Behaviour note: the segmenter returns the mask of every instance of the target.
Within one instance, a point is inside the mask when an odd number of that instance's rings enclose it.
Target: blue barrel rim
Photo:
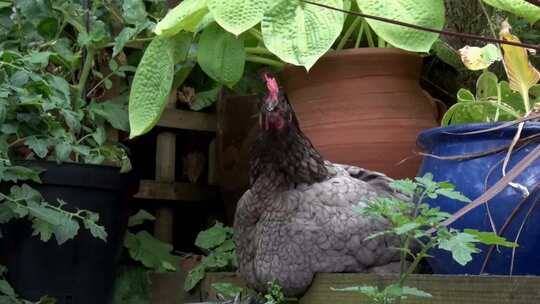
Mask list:
[[[473,123],[469,124],[453,125],[442,127],[437,127],[425,130],[418,134],[416,143],[419,148],[424,151],[429,151],[431,146],[436,143],[434,139],[443,135],[446,136],[464,136],[462,135],[453,135],[449,133],[463,133],[477,131],[492,128],[506,122],[497,122],[495,123]],[[515,134],[518,124],[505,127],[495,131],[473,135],[469,135],[471,136],[484,137],[490,134],[500,134],[502,133],[512,138]],[[540,122],[525,122],[523,130],[528,132],[535,131],[540,133]]]

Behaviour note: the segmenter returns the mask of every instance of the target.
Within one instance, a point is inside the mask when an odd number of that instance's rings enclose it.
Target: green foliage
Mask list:
[[[146,9],[159,9],[159,5],[139,0],[105,1],[86,10],[75,0],[42,0],[0,1],[0,181],[4,186],[0,195],[0,223],[23,218],[30,220],[35,236],[45,241],[55,238],[57,243],[61,244],[75,237],[82,226],[95,237],[106,241],[107,233],[99,223],[99,215],[87,210],[72,210],[59,198],[54,202],[48,202],[30,185],[40,182],[41,169],[24,166],[18,160],[39,159],[87,163],[92,164],[114,163],[120,166],[122,172],[129,171],[131,166],[125,147],[107,141],[106,128],[129,131],[126,90],[129,86],[127,76],[136,69],[127,63],[129,59],[126,48],[137,39],[144,39],[154,23],[149,19],[154,12]],[[11,303],[30,303],[14,297],[7,288],[0,288],[0,297]],[[109,100],[104,97],[115,80],[119,95]],[[112,39],[117,30],[121,30],[124,34]],[[39,303],[53,303],[45,298]],[[1,277],[0,285],[7,286]]]
[[[207,4],[208,0],[186,0],[183,1],[166,15],[157,25],[154,31],[158,36],[173,36],[177,34],[181,31],[185,31],[192,32],[196,30],[201,22],[209,12]]]
[[[540,9],[539,7],[524,0],[482,0],[486,3],[496,8],[510,12],[510,13],[524,18],[531,24],[536,23],[540,18]]]
[[[12,287],[5,278],[5,274],[7,273],[7,267],[0,265],[0,303],[5,304],[52,304],[56,303],[56,300],[47,296],[42,297],[41,299],[36,302],[32,302],[25,300],[20,299]]]
[[[253,303],[276,304],[297,303],[296,299],[292,298],[286,298],[280,285],[275,281],[268,282],[268,289],[263,293],[257,293],[254,289],[239,287],[233,284],[220,282],[212,284],[212,288],[216,290],[218,298],[230,300],[222,303]]]
[[[125,237],[124,247],[127,249],[132,259],[140,262],[146,267],[154,271],[158,272],[175,271],[179,261],[179,257],[172,254],[173,246],[154,238],[151,234],[146,231],[142,231],[135,233],[128,231]],[[141,211],[129,218],[128,227],[138,226],[146,221],[152,221],[156,218],[142,209]]]
[[[170,40],[162,37],[155,38],[146,50],[138,68],[133,83],[130,95],[129,112],[131,128],[130,138],[132,138],[148,132],[157,122],[166,104],[172,83],[174,74],[174,60]]]
[[[220,282],[216,283],[212,283],[212,288],[214,288],[217,292],[221,296],[226,299],[232,299],[241,294],[244,292],[244,288],[239,287],[231,283],[225,283]]]
[[[343,288],[331,288],[335,291],[348,292],[353,292],[358,293],[364,295],[370,299],[373,304],[384,304],[397,303],[395,299],[405,299],[410,296],[424,298],[431,298],[432,295],[416,288],[404,286],[400,288],[399,284],[392,284],[382,289],[375,286],[358,286]]]
[[[407,179],[394,181],[389,185],[394,189],[412,198],[412,202],[393,198],[377,198],[363,207],[358,207],[354,209],[365,216],[384,218],[389,221],[389,229],[375,233],[366,239],[376,238],[385,235],[396,235],[402,240],[401,253],[401,262],[402,268],[398,282],[381,289],[373,286],[360,286],[334,290],[361,293],[371,299],[372,303],[382,304],[397,303],[399,299],[404,299],[409,296],[422,297],[432,297],[428,293],[405,285],[409,275],[413,273],[421,260],[428,257],[428,251],[437,248],[451,252],[454,260],[463,266],[472,260],[472,254],[480,252],[475,245],[479,243],[512,247],[517,247],[516,243],[511,243],[491,232],[481,232],[469,229],[462,232],[452,228],[447,228],[442,223],[452,215],[435,208],[432,208],[423,201],[428,198],[435,199],[441,196],[465,203],[471,202],[468,198],[456,190],[452,184],[445,182],[435,182],[431,173],[411,180]],[[409,267],[405,267],[407,257],[412,258],[412,262]],[[418,250],[413,250],[411,244],[417,244]]]
[[[146,304],[150,303],[150,283],[148,275],[148,271],[146,268],[138,266],[139,267],[126,267],[122,269],[117,276],[115,282],[115,286],[113,300],[113,304]]]
[[[286,304],[287,302],[282,290],[281,286],[275,281],[273,281],[268,283],[269,286],[266,293],[265,293],[264,297],[266,301],[265,304]]]
[[[219,25],[213,23],[202,32],[199,43],[199,50],[197,59],[199,64],[205,73],[213,79],[229,87],[233,87],[241,78],[244,72],[245,56],[244,44],[243,40],[238,38],[222,29]]]
[[[445,9],[443,0],[399,0],[389,1],[367,0],[357,0],[356,3],[362,12],[368,14],[376,16],[380,16],[391,19],[440,30],[444,27],[445,19]],[[372,27],[376,34],[387,42],[396,47],[406,50],[416,52],[428,52],[433,44],[438,39],[438,34],[407,28],[371,19],[367,19],[368,24]]]
[[[146,211],[140,210],[129,218],[128,225],[129,229],[126,233],[124,243],[124,247],[133,261],[141,262],[136,266],[126,266],[120,269],[117,275],[115,283],[113,304],[146,304],[150,302],[150,287],[149,272],[160,272],[175,271],[180,258],[172,253],[173,246],[158,240],[145,231],[135,232],[129,231],[136,227],[148,221],[154,221],[155,217]]]
[[[205,231],[200,232],[194,244],[203,250],[210,252],[209,254],[203,258],[200,264],[190,271],[185,281],[184,288],[187,292],[192,289],[204,278],[206,271],[228,271],[236,269],[237,263],[234,243],[232,239],[233,230],[229,227],[225,227],[219,222],[212,227]]]
[[[457,94],[457,103],[450,107],[443,117],[442,122],[443,126],[458,124],[485,122],[507,121],[516,119],[522,117],[526,113],[522,96],[517,92],[511,89],[508,81],[499,81],[497,77],[494,73],[484,70],[477,81],[476,95],[466,89],[460,89]],[[533,107],[540,102],[540,96],[534,96],[534,91],[540,89],[540,85],[535,85],[530,90],[530,102]]]
[[[343,13],[295,0],[283,0],[279,1],[259,0],[240,1],[236,0],[221,1],[213,0],[185,0],[169,12],[156,26],[153,31],[159,36],[146,50],[142,61],[137,70],[130,96],[129,107],[132,138],[147,132],[156,124],[164,108],[170,91],[182,85],[193,72],[196,64],[211,78],[219,83],[212,86],[193,86],[198,94],[196,102],[188,101],[192,110],[200,110],[215,102],[222,85],[241,93],[243,86],[249,86],[246,74],[250,69],[246,63],[251,63],[253,69],[266,65],[278,69],[283,68],[286,63],[303,66],[309,70],[321,56],[328,52],[341,34],[346,17]],[[417,1],[400,0],[396,3],[389,1],[374,15],[396,14],[396,18],[426,26],[441,28],[444,21],[443,0]],[[427,51],[436,39],[437,35],[390,25],[369,23],[381,37],[378,46],[386,46],[385,38],[395,46],[408,50]],[[188,56],[177,56],[169,54],[178,47],[169,47],[165,42],[178,36],[187,37],[184,46],[189,46]],[[114,44],[114,55],[139,29],[130,27],[123,30],[117,37]],[[358,9],[351,6],[351,1],[335,0],[316,0],[316,2],[341,9]],[[365,21],[352,23],[361,27],[358,31],[361,39],[364,25],[370,46],[375,47],[370,27]],[[339,44],[345,44],[356,28],[351,26],[347,28]],[[376,5],[369,1],[362,1],[362,9],[369,11],[375,9]]]
[[[279,2],[267,11],[261,23],[262,33],[265,45],[269,50],[283,61],[291,64],[303,66],[308,70],[314,65],[317,60],[329,50],[341,32],[345,18],[343,13],[312,5],[307,5],[298,1],[285,0]],[[343,9],[343,0],[323,0],[318,2],[334,7]]]
[[[212,0],[208,0],[208,6],[211,13],[218,24],[229,32],[237,36],[258,24],[263,18],[264,14],[273,3],[273,0],[232,0],[228,1]]]

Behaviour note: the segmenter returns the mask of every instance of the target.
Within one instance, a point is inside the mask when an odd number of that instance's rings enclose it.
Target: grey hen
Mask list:
[[[308,288],[315,274],[319,272],[366,272],[399,261],[399,253],[394,249],[399,247],[399,239],[389,236],[366,240],[373,233],[384,230],[387,224],[386,220],[364,217],[353,211],[354,206],[361,207],[377,196],[398,196],[388,185],[391,179],[382,174],[355,167],[335,164],[324,160],[301,131],[292,108],[272,75],[264,74],[268,92],[261,102],[259,119],[260,133],[252,148],[250,163],[250,188],[239,201],[234,221],[234,235],[239,261],[239,271],[249,286],[261,291],[267,287],[267,283],[276,279],[288,296],[300,295]]]

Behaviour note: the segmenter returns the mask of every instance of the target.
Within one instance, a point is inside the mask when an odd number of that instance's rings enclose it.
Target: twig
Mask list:
[[[310,1],[306,0],[299,0],[305,3],[329,9],[352,15],[358,16],[379,21],[393,24],[411,28],[423,31],[435,33],[448,36],[453,36],[467,39],[478,40],[488,42],[511,45],[534,50],[540,51],[540,46],[531,44],[512,42],[494,38],[490,38],[478,35],[466,33],[461,33],[443,30],[439,30],[404,22],[400,21],[377,16],[342,9],[323,4]]]
[[[511,182],[529,166],[533,162],[540,157],[540,145],[535,148],[520,161],[503,177],[488,190],[479,197],[472,202],[467,205],[456,212],[449,218],[443,222],[441,226],[447,226],[453,223],[459,219],[472,210],[488,201],[494,197],[499,193],[506,188],[507,185]],[[430,229],[427,233],[429,234],[434,233],[437,229]]]
[[[522,231],[530,216],[532,212],[538,205],[539,200],[535,200],[532,204],[527,212],[523,221],[518,231],[515,240],[513,242],[517,244],[518,241]],[[514,247],[513,249],[512,247],[512,252],[510,270],[510,276],[513,274],[514,266],[515,255],[516,247]]]
[[[487,21],[491,32],[494,38],[496,38],[498,37],[496,33],[495,28],[491,19],[490,15],[489,15],[485,6],[483,2],[483,0],[478,0],[480,6]]]
[[[509,145],[503,145],[491,149],[486,151],[477,152],[473,152],[459,155],[441,156],[422,152],[418,152],[419,155],[433,158],[443,160],[465,160],[477,158],[493,154],[498,153],[507,149],[508,149]],[[536,138],[540,137],[540,134],[534,134],[521,139],[520,139],[519,143],[524,145],[534,141]]]

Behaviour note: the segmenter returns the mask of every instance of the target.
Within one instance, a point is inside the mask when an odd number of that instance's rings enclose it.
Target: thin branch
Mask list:
[[[299,0],[305,3],[329,9],[352,15],[358,16],[379,21],[393,24],[411,28],[418,30],[435,33],[448,36],[453,36],[467,39],[478,40],[488,42],[510,45],[540,51],[540,45],[535,45],[523,43],[520,43],[493,38],[485,37],[483,36],[465,33],[461,33],[443,30],[439,30],[422,26],[417,25],[395,20],[377,16],[370,15],[362,13],[346,10],[341,9],[327,5],[306,0]],[[540,0],[533,0],[539,2]]]

